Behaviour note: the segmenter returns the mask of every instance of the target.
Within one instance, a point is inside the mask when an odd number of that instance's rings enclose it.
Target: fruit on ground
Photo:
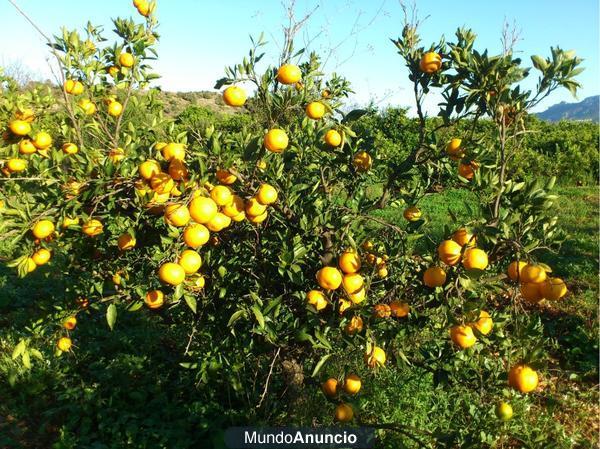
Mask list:
[[[218,185],[211,190],[210,195],[214,202],[219,206],[224,206],[230,204],[233,200],[233,194],[230,188],[222,185]]]
[[[456,325],[451,328],[450,333],[451,338],[454,343],[462,349],[468,348],[474,345],[477,340],[470,325]]]
[[[185,226],[190,220],[190,214],[188,209],[185,205],[179,204],[171,204],[166,206],[164,216],[166,222],[172,226],[181,227]]]
[[[63,327],[68,330],[72,330],[76,327],[77,321],[76,317],[74,316],[69,316],[63,323]]]
[[[354,417],[354,413],[352,408],[349,404],[343,403],[337,406],[335,410],[335,420],[342,423],[352,421]]]
[[[507,273],[509,277],[512,281],[515,281],[520,280],[520,274],[525,266],[527,266],[527,263],[523,261],[514,261],[509,264],[509,265],[507,269]]]
[[[274,153],[281,153],[287,148],[289,141],[288,137],[284,130],[275,128],[270,130],[265,134],[264,141],[264,145],[267,150]]]
[[[233,174],[228,171],[229,170],[218,169],[216,172],[216,177],[219,182],[224,185],[230,185],[234,183],[237,179],[237,177]]]
[[[263,205],[270,205],[276,202],[278,197],[277,190],[272,186],[268,184],[262,184],[259,188],[255,198],[256,198],[259,203]]]
[[[238,86],[228,86],[223,93],[223,99],[226,104],[233,107],[239,107],[244,105],[246,101],[247,97],[245,90]]]
[[[523,298],[528,302],[533,303],[537,303],[543,298],[542,294],[541,289],[542,284],[538,283],[521,283],[520,287],[520,291]]]
[[[495,411],[495,413],[498,419],[505,422],[510,420],[513,416],[513,409],[511,405],[509,403],[505,402],[501,402],[496,406]]]
[[[536,389],[539,380],[537,372],[526,364],[518,364],[510,369],[508,376],[509,385],[522,393],[528,393]]]
[[[192,200],[189,205],[189,209],[192,219],[198,223],[203,224],[207,223],[217,214],[218,210],[216,203],[210,198],[204,197],[197,197]]]
[[[141,177],[146,180],[150,180],[156,175],[162,172],[161,168],[158,162],[154,160],[146,160],[139,165],[138,170]]]
[[[316,101],[308,104],[305,110],[308,117],[315,120],[322,118],[325,114],[326,109],[323,103],[319,102],[320,101]]]
[[[520,276],[520,281],[523,283],[534,283],[538,284],[543,282],[546,280],[547,276],[546,272],[542,266],[529,264],[522,268]]]
[[[164,158],[168,161],[170,161],[174,159],[182,161],[185,159],[185,144],[171,142],[167,144],[162,148],[162,154]]]
[[[201,268],[202,264],[202,260],[200,255],[194,250],[187,249],[183,251],[178,259],[178,263],[183,269],[186,274],[193,274],[197,272]]]
[[[428,287],[433,288],[441,286],[446,282],[446,272],[442,268],[437,266],[433,266],[428,268],[423,275],[423,283]]]
[[[32,258],[36,265],[39,266],[46,264],[50,259],[51,257],[51,252],[48,250],[44,248],[40,248],[35,252],[33,253]]]
[[[300,81],[301,77],[301,71],[299,67],[295,65],[291,64],[283,64],[278,70],[277,75],[277,79],[280,83],[288,85],[290,84],[294,84]]]
[[[123,251],[131,250],[131,249],[135,248],[136,244],[136,238],[130,234],[129,233],[125,233],[121,235],[120,235],[117,241],[117,245],[120,250]]]
[[[372,159],[370,155],[365,151],[361,151],[356,153],[353,159],[353,164],[357,171],[362,172],[366,172],[371,168],[372,164]]]
[[[493,327],[493,321],[491,317],[487,311],[481,310],[479,315],[479,319],[471,325],[474,327],[481,333],[484,335],[486,335],[490,333]]]
[[[478,248],[470,248],[465,251],[462,262],[465,269],[470,270],[476,269],[481,270],[485,270],[488,265],[488,258],[486,252]]]
[[[338,269],[334,267],[327,266],[319,270],[316,274],[317,283],[318,283],[320,287],[326,290],[335,290],[341,286],[342,280],[342,275]]]
[[[361,267],[361,262],[360,257],[356,251],[350,250],[345,250],[339,258],[338,264],[343,273],[350,274],[355,273],[359,271]]]
[[[456,265],[460,260],[461,252],[462,248],[459,244],[452,240],[444,240],[438,247],[438,253],[440,260],[448,265]]]
[[[543,298],[554,301],[560,299],[567,293],[567,289],[566,285],[562,279],[558,278],[547,278],[545,282],[541,283],[540,292]]]
[[[210,233],[208,229],[202,224],[197,223],[193,223],[188,225],[184,231],[183,236],[184,243],[188,246],[193,248],[197,248],[207,243],[210,237]]]
[[[160,266],[158,273],[159,279],[163,282],[172,285],[176,286],[180,284],[184,281],[185,277],[185,272],[182,266],[176,263],[171,262],[167,262]]]
[[[57,342],[57,346],[59,350],[64,352],[69,351],[72,346],[72,342],[70,338],[68,337],[61,337]]]
[[[323,392],[327,397],[332,398],[337,394],[338,382],[338,380],[334,378],[330,378],[323,382],[323,383],[321,387]]]
[[[328,303],[326,298],[323,292],[316,290],[312,290],[307,293],[306,299],[308,303],[314,306],[316,310],[320,311],[327,307]]]
[[[342,138],[341,134],[337,131],[332,129],[326,132],[324,139],[327,145],[331,146],[332,147],[337,147],[341,144]]]
[[[357,273],[351,273],[347,274],[344,274],[342,278],[342,285],[345,291],[350,294],[355,293],[362,289],[364,285],[364,280],[362,276]]]
[[[119,56],[118,60],[120,65],[124,67],[132,67],[134,64],[134,58],[132,54],[128,52],[124,52],[119,55]]]
[[[31,131],[31,125],[27,122],[23,120],[12,120],[9,124],[9,128],[12,133],[17,136],[23,136],[28,135]]]
[[[464,228],[461,228],[453,233],[452,238],[457,243],[462,246],[466,245],[470,247],[475,246],[476,242],[476,238]]]
[[[350,374],[345,377],[343,388],[345,392],[351,395],[355,395],[360,391],[361,387],[361,379],[355,374]]]
[[[410,311],[410,307],[407,303],[396,300],[389,303],[389,305],[392,317],[397,318],[402,318],[407,317]]]
[[[426,52],[421,58],[419,66],[422,72],[430,74],[434,73],[440,70],[442,64],[441,55],[435,52]]]
[[[411,206],[407,208],[403,211],[403,216],[407,221],[412,222],[417,221],[421,218],[422,214],[421,210],[415,206]]]
[[[367,364],[371,369],[377,366],[383,366],[386,361],[386,356],[385,351],[381,348],[377,346],[373,346],[370,352],[365,353],[365,360]]]
[[[32,231],[33,235],[38,239],[43,239],[49,236],[54,233],[55,227],[53,223],[49,220],[41,220],[33,225]]]
[[[161,307],[164,303],[164,295],[162,291],[158,290],[152,290],[147,292],[144,298],[144,303],[151,309],[156,309]]]
[[[360,333],[363,329],[363,322],[362,317],[358,316],[353,316],[346,325],[344,329],[347,334],[349,335],[353,335],[356,333]]]

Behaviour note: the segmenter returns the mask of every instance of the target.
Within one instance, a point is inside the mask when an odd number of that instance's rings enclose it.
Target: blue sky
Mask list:
[[[159,0],[157,12],[160,24],[161,41],[158,48],[160,58],[155,64],[156,71],[163,76],[159,83],[164,89],[177,91],[212,90],[215,80],[222,76],[224,66],[238,62],[246,54],[250,44],[248,36],[265,32],[272,62],[276,62],[285,15],[281,0],[223,0],[219,2],[198,0]],[[520,40],[515,48],[529,66],[530,54],[548,55],[550,45],[574,50],[584,59],[585,72],[578,77],[583,86],[579,99],[600,93],[598,0],[519,0],[490,1],[458,0],[448,2],[437,0],[418,0],[417,5],[421,17],[429,16],[422,25],[421,34],[425,44],[435,41],[443,33],[450,41],[457,27],[469,25],[478,35],[477,48],[487,48],[494,54],[501,50],[500,38],[503,22],[515,23],[520,32]],[[389,39],[397,37],[402,29],[402,11],[398,0],[296,0],[296,15],[300,16],[317,7],[300,36],[299,48],[305,40],[310,40],[310,48],[323,54],[335,49],[324,69],[342,73],[350,80],[356,93],[351,102],[361,105],[372,100],[381,105],[411,106],[410,87],[402,61]],[[16,0],[19,4],[47,34],[57,33],[62,25],[72,28],[82,27],[88,19],[110,31],[110,18],[137,15],[129,0],[104,0],[100,2],[85,2],[69,0]],[[0,64],[6,65],[18,60],[40,77],[48,77],[48,52],[42,40],[25,20],[5,0],[0,2]],[[539,110],[559,101],[575,101],[567,91],[552,94]],[[427,109],[432,113],[438,100],[434,97],[427,103]],[[530,76],[529,87],[534,85],[536,77]]]

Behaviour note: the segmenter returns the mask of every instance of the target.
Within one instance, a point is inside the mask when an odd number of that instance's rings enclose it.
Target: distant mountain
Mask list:
[[[570,103],[562,102],[549,107],[546,111],[536,114],[540,119],[553,122],[565,119],[566,120],[585,120],[599,122],[600,95],[597,95],[586,98],[580,102],[576,103]]]

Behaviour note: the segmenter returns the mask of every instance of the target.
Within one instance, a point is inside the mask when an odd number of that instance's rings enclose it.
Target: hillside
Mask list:
[[[540,119],[553,122],[566,119],[569,120],[588,120],[598,122],[599,120],[600,96],[596,95],[587,98],[577,103],[572,103],[562,102],[549,107],[546,111],[536,114]]]

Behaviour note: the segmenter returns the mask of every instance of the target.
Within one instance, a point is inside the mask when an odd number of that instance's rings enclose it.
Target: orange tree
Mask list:
[[[508,49],[498,57],[474,49],[475,34],[459,28],[455,42],[421,46],[416,24],[407,23],[395,45],[406,62],[415,97],[419,125],[417,143],[402,160],[370,146],[352,131],[352,124],[364,111],[343,112],[343,100],[352,91],[341,76],[324,77],[318,55],[295,52],[289,33],[279,65],[259,71],[265,42],[259,37],[242,63],[226,68],[226,76],[217,82],[226,105],[246,108],[254,119],[238,131],[225,133],[213,128],[180,130],[162,115],[154,90],[144,90],[156,76],[149,70],[157,38],[154,2],[136,1],[135,6],[146,21],[115,19],[116,41],[108,46],[101,30],[89,24],[83,34],[66,30],[49,43],[60,64],[61,101],[46,92],[22,92],[8,79],[4,79],[0,117],[6,126],[2,148],[2,229],[15,257],[10,264],[23,276],[58,259],[57,269],[71,281],[63,295],[49,299],[53,307],[36,331],[16,345],[12,356],[30,367],[32,357],[43,359],[52,347],[60,357],[76,353],[79,317],[104,313],[109,328],[118,327],[121,314],[143,313],[177,334],[179,365],[194,372],[199,382],[218,386],[250,410],[287,405],[268,398],[270,389],[310,388],[329,372],[323,391],[335,406],[335,419],[350,422],[360,409],[359,422],[390,427],[373,419],[360,398],[361,378],[356,373],[335,371],[346,365],[374,382],[374,373],[392,364],[409,364],[433,372],[438,383],[461,382],[474,388],[486,386],[496,399],[507,383],[521,394],[536,390],[545,355],[536,342],[541,330],[528,325],[520,311],[542,300],[559,300],[566,292],[564,281],[551,275],[551,268],[536,262],[535,251],[555,245],[562,236],[550,214],[552,181],[516,182],[507,171],[507,162],[520,150],[528,110],[559,86],[575,92],[579,60],[570,52],[553,48],[551,58],[532,57],[540,76],[535,91],[523,90],[520,83],[531,71]],[[434,241],[423,232],[429,214],[418,206],[422,198],[440,191],[435,182],[440,173],[450,173],[480,196],[482,213],[463,223],[455,219],[445,228],[446,240]],[[434,89],[443,95],[439,123],[428,122],[422,107],[424,97]],[[441,141],[464,118],[472,119],[472,131]],[[475,134],[478,119],[494,123],[494,136]],[[403,210],[404,223],[390,222],[377,210]],[[507,420],[509,404],[501,403],[498,415]],[[246,84],[253,85],[254,96],[247,98]]]

